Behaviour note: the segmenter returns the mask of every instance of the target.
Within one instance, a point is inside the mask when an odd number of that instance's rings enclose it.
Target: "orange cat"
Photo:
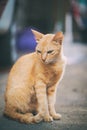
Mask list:
[[[4,114],[12,118],[20,121],[26,123],[35,123],[39,122],[43,120],[47,122],[53,121],[53,119],[60,119],[61,115],[57,113],[56,112],[54,107],[55,101],[56,92],[59,82],[62,78],[65,67],[66,60],[63,54],[62,43],[63,37],[63,33],[59,32],[54,35],[55,34],[47,34],[45,35],[34,30],[32,30],[38,43],[36,48],[36,52],[29,54],[26,55],[20,58],[13,66],[9,75],[6,91],[5,96],[5,107]]]

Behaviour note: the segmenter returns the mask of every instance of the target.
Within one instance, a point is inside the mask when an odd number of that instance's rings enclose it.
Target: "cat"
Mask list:
[[[64,37],[62,32],[58,32],[55,34],[43,34],[35,30],[32,30],[33,33],[35,37],[37,43],[36,50],[35,52],[28,54],[25,55],[18,59],[16,63],[13,66],[9,74],[6,90],[5,95],[5,105],[4,114],[7,116],[24,123],[37,123],[41,121],[44,121],[49,122],[55,120],[61,119],[61,115],[58,113],[56,113],[54,105],[55,105],[57,87],[59,83],[63,76],[65,68],[66,62],[66,58],[63,54],[63,47],[62,42]]]

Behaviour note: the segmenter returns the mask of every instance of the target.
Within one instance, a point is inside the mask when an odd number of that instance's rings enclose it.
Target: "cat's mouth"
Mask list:
[[[47,65],[48,64],[54,64],[55,62],[55,60],[47,60],[43,61],[42,59],[42,63]]]
[[[40,59],[42,60],[40,61],[44,64],[49,64],[49,61],[45,60]]]

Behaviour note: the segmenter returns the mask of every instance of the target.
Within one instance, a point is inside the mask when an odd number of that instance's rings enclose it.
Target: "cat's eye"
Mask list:
[[[54,50],[50,50],[46,52],[49,54],[53,52],[53,51]]]
[[[39,50],[37,50],[37,53],[41,53],[41,51]]]

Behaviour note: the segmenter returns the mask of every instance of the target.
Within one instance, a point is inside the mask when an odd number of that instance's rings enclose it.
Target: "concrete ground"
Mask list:
[[[34,125],[28,124],[23,124],[8,118],[4,117],[2,113],[3,113],[4,105],[4,96],[5,87],[8,75],[8,71],[6,71],[0,72],[0,130],[39,130],[43,129],[41,130],[86,130],[87,128],[87,46],[77,43],[67,44],[69,43],[63,43],[65,44],[64,47],[65,54],[68,58],[68,65],[67,65],[64,77],[58,88],[57,93],[57,98],[55,108],[56,106],[56,111],[62,114],[62,119],[57,121],[52,121],[54,122],[48,123],[42,122],[38,124],[32,124]]]

